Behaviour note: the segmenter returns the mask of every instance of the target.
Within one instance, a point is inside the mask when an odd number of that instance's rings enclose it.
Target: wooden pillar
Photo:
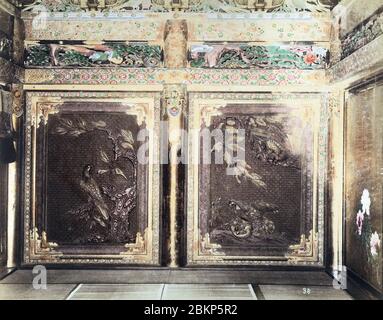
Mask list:
[[[329,197],[328,238],[329,247],[328,266],[334,277],[341,280],[344,262],[343,259],[343,214],[344,174],[343,170],[344,166],[344,148],[343,144],[344,138],[344,120],[343,91],[340,89],[333,91],[330,96],[329,105],[330,112],[329,131],[329,179],[328,181]]]
[[[167,234],[166,244],[167,246],[167,266],[174,268],[180,266],[180,243],[182,235],[180,223],[182,219],[182,212],[179,185],[179,174],[182,167],[180,163],[178,155],[181,147],[183,138],[182,133],[184,119],[183,117],[186,105],[186,91],[184,86],[180,83],[166,84],[163,96],[163,105],[165,109],[165,119],[168,123],[169,141],[169,162],[168,181],[170,181],[168,189],[168,205],[166,214]],[[164,58],[165,56],[165,67],[172,69],[183,68],[187,66],[187,28],[185,20],[169,20],[166,26]]]

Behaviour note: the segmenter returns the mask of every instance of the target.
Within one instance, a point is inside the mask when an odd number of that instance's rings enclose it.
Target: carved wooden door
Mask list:
[[[128,264],[159,265],[159,162],[155,159],[160,154],[156,151],[159,128],[160,100],[158,93],[65,93],[61,92],[49,93],[32,92],[27,95],[25,143],[24,226],[24,264]],[[145,155],[149,158],[147,163],[138,160],[140,148],[145,148]]]
[[[232,139],[224,139],[224,144],[216,143],[217,133],[211,140],[202,139],[189,134],[188,198],[187,213],[187,261],[189,265],[323,265],[323,225],[327,119],[325,104],[325,96],[302,94],[264,94],[196,93],[190,95],[189,122],[189,131],[196,130],[221,131],[226,136],[229,132],[242,130],[243,136],[237,137],[235,147]],[[211,149],[215,158],[220,152],[224,160],[217,164],[212,158],[212,164],[203,164],[201,151]],[[231,149],[238,148],[238,140],[243,138],[244,159],[235,159],[230,156]],[[213,148],[204,148],[200,145],[209,142]],[[196,157],[200,161],[201,165],[194,165]]]

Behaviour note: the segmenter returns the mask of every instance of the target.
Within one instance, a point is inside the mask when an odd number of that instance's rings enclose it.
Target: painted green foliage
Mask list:
[[[67,51],[65,51],[61,53],[60,53],[58,58],[61,63],[68,66],[81,66],[85,67],[87,66],[91,66],[91,62],[87,57],[83,55],[78,52],[71,50]]]
[[[190,54],[190,66],[196,68],[226,68],[230,69],[239,68],[281,69],[321,69],[326,66],[327,54],[327,49],[313,46],[279,46],[275,45],[271,46],[253,46],[237,44],[229,45],[221,45],[216,44],[212,45],[200,45],[192,46]]]
[[[140,45],[130,45],[128,46],[119,44],[115,44],[110,46],[113,48],[114,56],[117,59],[121,57],[123,58],[124,64],[130,67],[160,67],[162,60],[162,49],[160,46]]]
[[[48,46],[46,45],[39,45],[37,46],[31,46],[28,50],[28,52],[25,61],[25,66],[49,66],[50,64],[50,51]]]
[[[155,45],[150,45],[143,43],[130,44],[118,43],[106,43],[108,44],[90,45],[60,45],[56,44],[42,45],[35,45],[28,47],[26,51],[25,66],[30,67],[52,66],[65,67],[73,66],[80,67],[105,66],[119,65],[129,67],[150,68],[162,66],[162,47]]]

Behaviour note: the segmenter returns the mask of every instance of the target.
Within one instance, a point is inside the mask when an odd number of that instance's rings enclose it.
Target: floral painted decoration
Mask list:
[[[377,257],[379,253],[379,249],[381,245],[381,241],[377,232],[376,232],[371,235],[370,246],[371,255],[375,257],[376,255]]]
[[[381,254],[381,240],[379,235],[377,231],[373,231],[370,208],[372,204],[369,191],[366,189],[364,189],[360,200],[361,208],[357,213],[356,217],[356,221],[357,233],[358,237],[361,241],[363,248],[365,248],[366,253],[370,262],[374,262],[379,261],[379,257]]]
[[[361,236],[362,234],[363,223],[364,219],[364,215],[362,211],[360,209],[357,214],[357,219],[356,223],[358,228],[358,235]]]

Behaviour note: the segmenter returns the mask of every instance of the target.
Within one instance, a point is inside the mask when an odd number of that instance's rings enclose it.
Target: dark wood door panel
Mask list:
[[[159,264],[159,164],[153,159],[158,153],[153,148],[159,144],[154,141],[158,137],[159,117],[160,107],[158,94],[146,93],[140,94],[82,93],[80,97],[75,93],[35,93],[27,93],[26,130],[26,146],[24,228],[24,264],[32,264],[41,262],[57,264]],[[139,149],[149,144],[148,153],[149,163],[138,162]],[[143,141],[137,141],[141,131],[151,132]]]
[[[213,147],[205,149],[203,145],[206,141],[204,135],[199,139],[189,139],[189,164],[198,156],[200,166],[190,166],[188,170],[188,264],[220,265],[225,264],[247,265],[258,264],[304,264],[321,265],[323,261],[323,194],[326,151],[325,145],[327,130],[325,103],[325,98],[319,95],[259,94],[192,94],[190,101],[189,130],[216,132],[208,143]],[[208,150],[212,152],[211,164],[203,164],[204,154]],[[224,142],[216,142],[217,130],[221,131]],[[236,139],[226,139],[229,132],[236,132]],[[238,148],[243,149],[243,158],[233,159],[239,155]],[[222,156],[222,161],[217,161],[217,155]],[[244,142],[239,146],[235,144],[240,140]]]

